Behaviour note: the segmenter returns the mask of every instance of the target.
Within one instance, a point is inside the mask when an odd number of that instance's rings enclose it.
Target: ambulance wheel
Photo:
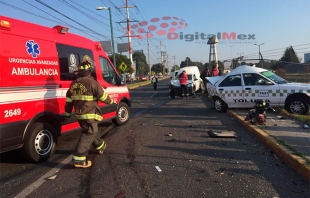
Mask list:
[[[218,97],[215,97],[214,100],[214,108],[219,112],[225,112],[227,109],[227,105],[223,100]]]
[[[37,163],[38,162],[42,162],[48,160],[50,156],[54,154],[55,148],[55,139],[56,131],[53,126],[47,123],[34,123],[31,127],[29,131],[27,132],[24,145],[22,149],[24,155],[26,159]]]
[[[118,107],[116,115],[116,118],[112,119],[112,121],[115,125],[120,126],[126,123],[127,122],[128,122],[130,114],[130,110],[127,104],[123,102],[121,102]]]
[[[287,107],[286,105],[286,110],[291,113],[295,114],[299,114],[306,115],[309,111],[309,105],[305,99],[304,98],[300,98],[294,97],[290,99],[289,99]]]

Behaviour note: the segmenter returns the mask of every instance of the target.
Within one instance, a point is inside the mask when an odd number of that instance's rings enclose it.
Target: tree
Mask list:
[[[301,62],[301,58],[299,57],[298,56],[295,52],[292,46],[291,46],[287,48],[286,49],[284,53],[284,54],[280,60],[281,61],[290,62],[299,63]]]
[[[177,65],[174,65],[171,70],[171,72],[173,72],[179,70],[181,68]]]
[[[133,55],[133,60],[135,61],[136,65],[136,73],[141,75],[145,75],[149,72],[149,68],[146,60],[146,56],[142,53],[140,52],[135,52]]]
[[[133,69],[131,66],[131,62],[129,58],[127,58],[127,56],[115,53],[117,54],[115,54],[116,62],[116,66],[115,66],[119,73],[130,73],[130,74],[133,73],[134,70]],[[123,61],[127,66],[126,70],[124,71],[126,72],[123,72],[120,68],[120,66]],[[112,63],[113,63],[113,56],[111,55],[110,54],[109,58]]]
[[[180,69],[181,68],[188,66],[192,66],[193,64],[190,58],[188,57],[186,57],[185,61],[182,61],[180,65]]]
[[[155,72],[156,74],[164,72],[163,71],[163,69],[164,65],[160,63],[156,63],[158,64],[154,64],[151,69],[152,73]]]
[[[297,55],[294,50],[292,46],[288,47],[287,47],[283,55],[279,60],[279,61],[272,64],[271,69],[276,70],[278,69],[276,68],[285,68],[286,63],[285,62],[289,63],[290,62],[299,63],[301,62],[301,58],[297,56]]]
[[[218,69],[220,70],[224,70],[224,66],[223,62],[219,61],[218,62]],[[211,70],[214,66],[215,68],[215,61],[212,61],[211,64],[210,62],[208,66],[211,67]]]

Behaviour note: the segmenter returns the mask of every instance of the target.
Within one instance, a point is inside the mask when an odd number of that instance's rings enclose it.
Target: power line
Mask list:
[[[271,51],[282,50],[284,49],[284,50],[288,47],[283,47],[281,48],[274,49],[263,51],[260,52],[263,53]],[[304,43],[306,44],[301,44],[293,46],[291,47],[297,47],[307,45],[309,45],[310,43]],[[257,54],[258,53],[253,53],[245,55],[246,56]]]
[[[52,15],[31,4],[27,2],[25,2],[39,10],[59,20],[59,21],[58,21],[53,20],[48,18],[41,15],[36,14],[27,10],[25,10],[23,9],[4,2],[0,1],[0,3],[4,5],[15,9],[26,13],[43,19],[50,21],[56,24],[63,24],[71,28],[73,28],[82,32],[96,39],[99,39],[96,37],[91,34],[89,34],[93,32],[88,32],[84,30],[78,28]],[[60,23],[58,22],[60,21],[63,23]]]
[[[108,39],[108,37],[99,33],[84,25],[75,20],[60,12],[48,5],[40,0],[34,0],[41,4],[52,10],[57,13],[72,21],[85,28],[86,29],[90,30],[92,33],[98,35],[107,39]]]

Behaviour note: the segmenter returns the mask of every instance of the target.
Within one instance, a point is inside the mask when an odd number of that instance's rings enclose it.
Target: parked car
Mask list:
[[[200,78],[200,74],[199,70],[197,66],[188,66],[180,69],[179,71],[175,72],[175,77],[170,82],[169,91],[169,95],[171,98],[175,98],[175,96],[180,96],[182,95],[180,83],[178,79],[178,75],[182,73],[183,70],[185,70],[188,77],[188,91],[189,95],[195,95],[195,93],[201,89],[202,83],[202,79]]]
[[[133,82],[134,80],[134,78],[132,76],[128,75],[126,75],[126,82]]]
[[[306,114],[309,112],[310,98],[310,88],[309,84],[290,83],[268,70],[260,68],[248,66],[240,66],[224,76],[212,77],[206,77],[208,93],[212,96],[214,102],[214,106],[217,111],[226,111],[227,108],[252,108],[258,99],[262,99],[268,102],[273,107],[284,107],[289,112],[297,114]]]
[[[149,78],[148,76],[142,76],[141,79],[142,81],[146,81],[150,79]]]

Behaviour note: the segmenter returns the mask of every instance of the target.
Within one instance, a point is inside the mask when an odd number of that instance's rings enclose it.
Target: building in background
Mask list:
[[[306,63],[310,62],[310,53],[305,53],[304,56],[304,63]]]

